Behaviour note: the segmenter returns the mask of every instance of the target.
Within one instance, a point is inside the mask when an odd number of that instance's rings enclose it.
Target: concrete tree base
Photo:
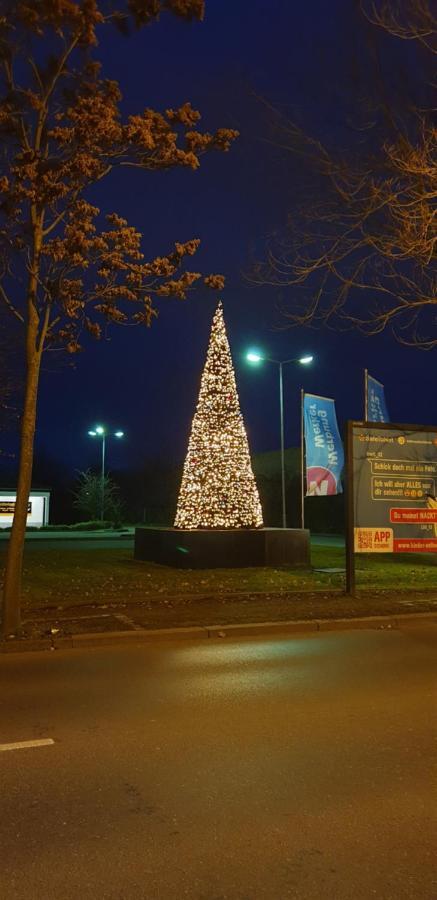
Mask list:
[[[308,529],[281,529],[277,528],[212,530],[183,530],[168,528],[156,528],[140,527],[135,529],[135,558],[180,568],[232,568],[266,566],[289,566],[294,567],[310,565],[310,534]]]

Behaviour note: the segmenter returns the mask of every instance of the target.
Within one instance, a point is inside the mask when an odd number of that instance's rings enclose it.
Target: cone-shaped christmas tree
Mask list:
[[[205,367],[202,376],[199,398],[193,422],[184,468],[175,521],[175,528],[188,529],[211,528],[215,529],[254,528],[262,527],[262,512],[257,488],[251,464],[248,442],[240,409],[229,345],[226,333],[221,301],[214,316]]]

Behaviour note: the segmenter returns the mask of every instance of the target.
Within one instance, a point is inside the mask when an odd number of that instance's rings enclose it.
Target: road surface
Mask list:
[[[266,900],[435,900],[437,894],[436,752],[437,748],[437,628],[423,626],[397,631],[350,631],[293,638],[185,641],[13,655],[0,657],[0,739],[2,743],[53,739],[53,744],[1,752],[0,893],[2,900]]]

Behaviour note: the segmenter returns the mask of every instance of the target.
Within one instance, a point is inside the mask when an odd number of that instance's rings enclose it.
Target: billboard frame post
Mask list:
[[[346,547],[346,594],[355,597],[356,593],[355,561],[354,542],[354,495],[353,472],[353,429],[354,421],[348,420],[346,426],[346,445],[345,449],[346,467],[345,489],[344,493],[345,501]]]

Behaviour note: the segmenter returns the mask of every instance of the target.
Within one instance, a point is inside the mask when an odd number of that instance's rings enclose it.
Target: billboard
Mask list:
[[[437,427],[428,426],[384,425],[377,423],[349,423],[350,462],[352,481],[353,523],[353,552],[437,552]]]
[[[27,526],[39,527],[48,524],[49,516],[50,491],[31,491],[27,509]],[[16,502],[16,495],[14,491],[0,491],[0,529],[9,528],[12,526]]]

